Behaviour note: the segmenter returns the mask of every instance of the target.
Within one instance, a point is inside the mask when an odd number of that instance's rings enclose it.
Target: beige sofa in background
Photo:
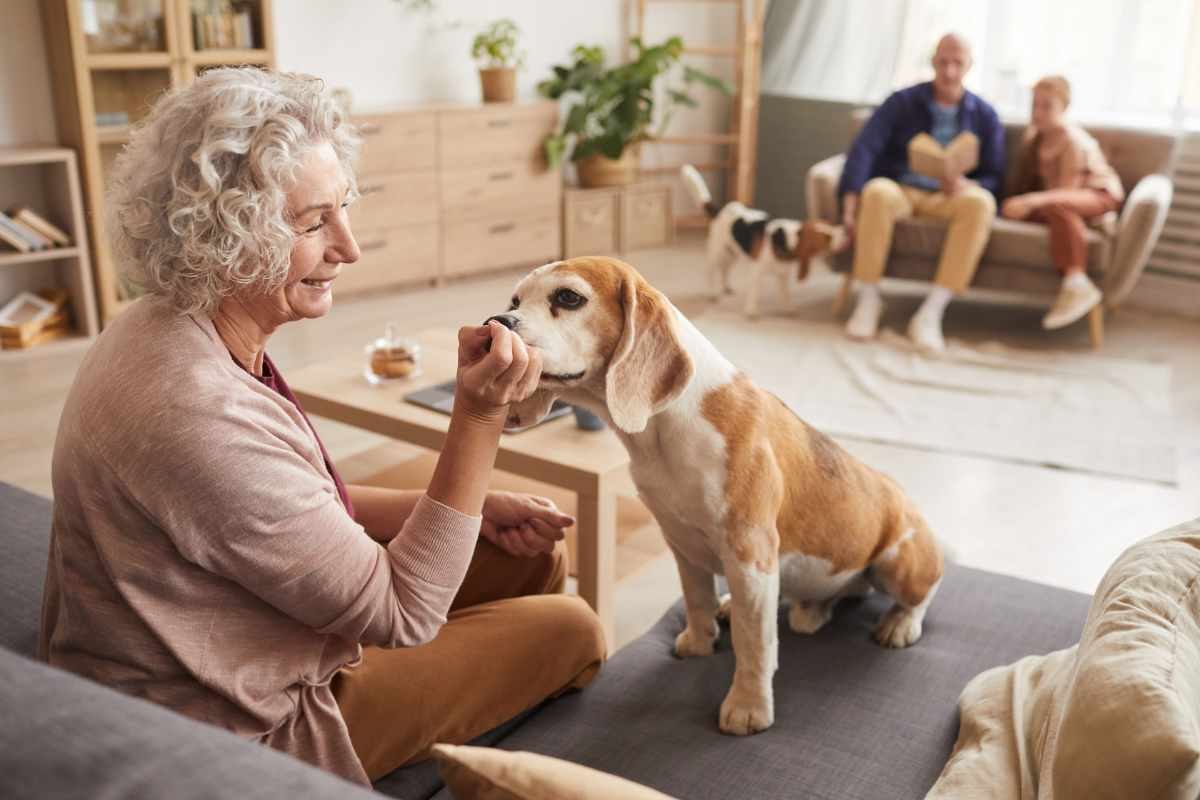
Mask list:
[[[1106,301],[1089,315],[1092,344],[1098,348],[1102,342],[1104,308],[1113,309],[1125,299],[1140,276],[1161,231],[1174,192],[1167,174],[1178,138],[1162,132],[1111,127],[1088,127],[1122,180],[1128,196],[1113,225],[1088,228],[1088,273],[1104,292]],[[1061,279],[1051,260],[1047,226],[1009,220],[998,217],[971,287],[1009,292],[1053,302]],[[945,222],[925,218],[910,218],[896,224],[886,277],[926,281],[932,280],[945,235]],[[846,156],[838,154],[812,166],[806,178],[806,198],[809,218],[835,222],[840,219],[837,187]],[[1005,125],[1008,153],[1006,183],[1011,186],[1017,167],[1018,152],[1025,125]],[[841,314],[851,289],[852,250],[832,258],[833,270],[847,274],[833,311]],[[854,111],[856,130],[866,120],[869,110]]]

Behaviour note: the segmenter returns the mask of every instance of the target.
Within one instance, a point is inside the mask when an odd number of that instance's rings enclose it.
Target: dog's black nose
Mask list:
[[[516,330],[518,320],[510,314],[499,314],[488,318],[485,322],[485,325],[493,320],[498,322],[510,330]]]

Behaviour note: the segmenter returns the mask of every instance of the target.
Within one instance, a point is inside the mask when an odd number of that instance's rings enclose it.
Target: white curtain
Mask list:
[[[989,100],[1005,115],[1020,119],[1027,115],[1031,84],[1045,74],[1063,74],[1073,86],[1072,112],[1076,119],[1162,125],[1177,119],[1198,92],[1185,81],[1189,66],[1200,62],[1200,39],[1192,31],[1195,0],[881,0],[772,0],[764,43],[764,92],[869,103],[879,102],[891,90],[930,78],[932,48],[941,34],[956,30],[972,43],[976,63],[967,78],[967,86]]]

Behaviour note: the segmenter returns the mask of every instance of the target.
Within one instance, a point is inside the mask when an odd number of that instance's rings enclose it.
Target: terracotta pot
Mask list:
[[[479,72],[481,81],[483,100],[485,103],[492,102],[514,102],[516,94],[516,68],[493,68],[485,69],[481,68]]]
[[[576,162],[576,167],[580,185],[585,188],[626,185],[632,183],[636,178],[639,164],[638,147],[629,144],[624,150],[620,158],[615,160],[597,152]]]

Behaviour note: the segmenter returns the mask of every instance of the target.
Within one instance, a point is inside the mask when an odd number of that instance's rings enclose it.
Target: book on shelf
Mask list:
[[[909,166],[914,172],[936,180],[952,180],[972,172],[978,164],[979,154],[979,139],[969,131],[964,131],[957,136],[945,147],[927,133],[919,133],[911,139],[908,146]]]
[[[20,252],[25,253],[46,249],[51,246],[51,241],[31,229],[17,222],[4,213],[0,211],[0,238]]]
[[[14,220],[30,228],[47,238],[55,245],[66,247],[71,245],[70,237],[62,230],[34,211],[26,207],[17,206],[8,210],[7,215]]]

